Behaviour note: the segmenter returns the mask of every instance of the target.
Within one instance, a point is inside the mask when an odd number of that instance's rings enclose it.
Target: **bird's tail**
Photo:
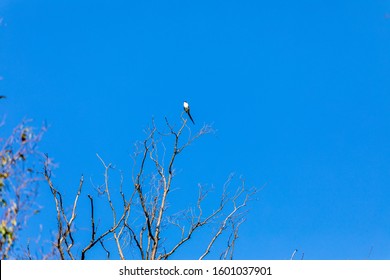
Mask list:
[[[188,115],[191,120],[195,126],[195,123],[189,111],[188,114]]]

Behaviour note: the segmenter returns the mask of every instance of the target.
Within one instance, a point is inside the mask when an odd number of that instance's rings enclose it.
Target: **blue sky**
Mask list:
[[[149,125],[153,116],[160,126],[166,117],[179,121],[183,100],[189,101],[197,130],[204,124],[213,124],[216,134],[205,136],[188,149],[178,163],[180,189],[183,196],[174,198],[180,200],[184,197],[186,188],[195,188],[198,182],[220,187],[231,172],[245,177],[248,186],[265,187],[251,205],[246,224],[242,226],[235,257],[239,259],[288,259],[295,249],[307,259],[367,259],[371,249],[370,259],[390,259],[390,79],[390,1],[142,1],[16,1],[3,0],[0,4],[0,93],[8,96],[7,100],[0,103],[0,115],[6,115],[8,130],[25,118],[33,118],[36,126],[45,121],[51,126],[40,148],[55,159],[60,166],[55,172],[58,186],[69,197],[75,192],[80,175],[98,180],[103,171],[95,154],[99,153],[105,160],[130,173],[133,143],[143,138],[143,129]],[[45,208],[54,207],[44,187],[40,196]],[[181,252],[178,258],[186,258],[186,252]]]

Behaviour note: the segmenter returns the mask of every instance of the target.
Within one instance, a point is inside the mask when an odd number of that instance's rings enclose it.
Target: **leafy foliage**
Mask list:
[[[37,146],[46,130],[45,126],[37,131],[29,124],[32,122],[27,120],[23,122],[14,129],[9,137],[0,139],[0,216],[1,220],[0,229],[0,251],[1,259],[16,258],[12,253],[17,243],[18,233],[26,224],[28,219],[33,215],[39,212],[39,207],[36,203],[36,199],[38,182],[43,178],[36,169],[36,164],[43,155],[38,149]],[[4,121],[0,124],[0,128],[4,129]]]

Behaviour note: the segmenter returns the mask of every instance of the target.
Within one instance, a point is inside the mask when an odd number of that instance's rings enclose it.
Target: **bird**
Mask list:
[[[27,140],[27,136],[28,138],[27,133],[27,129],[24,129],[21,135],[21,139],[22,143],[25,143]]]
[[[190,113],[190,108],[188,103],[186,102],[188,101],[184,101],[183,103],[184,111],[187,113],[193,124],[195,124],[195,123]]]
[[[5,99],[6,97],[7,96],[1,95],[0,94],[0,99]]]

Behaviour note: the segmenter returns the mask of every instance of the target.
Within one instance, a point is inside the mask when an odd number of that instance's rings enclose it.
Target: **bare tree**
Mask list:
[[[143,142],[136,143],[133,158],[133,167],[132,186],[125,185],[122,173],[117,188],[111,181],[111,173],[117,169],[110,163],[106,163],[101,157],[97,155],[104,169],[104,182],[95,188],[99,197],[104,197],[106,206],[111,216],[111,224],[97,226],[96,208],[100,207],[93,195],[88,194],[90,208],[89,223],[90,240],[79,248],[81,253],[78,257],[73,249],[76,243],[75,239],[77,206],[84,183],[82,176],[70,211],[65,211],[62,195],[54,185],[49,166],[45,165],[44,176],[49,185],[54,199],[57,216],[57,233],[54,244],[61,259],[87,258],[90,251],[98,245],[108,258],[114,255],[121,259],[134,259],[162,260],[171,258],[177,251],[189,243],[195,232],[210,232],[206,226],[212,226],[214,230],[208,241],[202,244],[203,248],[196,258],[205,259],[215,247],[216,242],[223,236],[227,237],[226,245],[219,256],[223,259],[232,259],[240,225],[245,221],[244,215],[247,204],[256,192],[256,189],[247,189],[244,180],[239,180],[239,185],[232,188],[236,178],[231,174],[220,189],[220,197],[213,210],[209,213],[204,206],[211,190],[198,183],[198,194],[193,201],[193,205],[183,209],[174,209],[169,203],[177,173],[175,168],[177,159],[196,139],[213,132],[211,126],[205,125],[194,136],[182,114],[180,126],[176,128],[165,118],[165,132],[159,131],[154,121],[151,126],[146,132],[146,137]]]
[[[40,207],[36,203],[37,190],[38,182],[44,179],[36,169],[37,160],[42,155],[37,146],[47,128],[35,129],[30,125],[31,121],[27,120],[18,125],[8,138],[0,138],[0,213],[1,217],[0,234],[0,249],[1,259],[14,258],[21,257],[16,254],[16,249],[20,249],[19,253],[25,251],[22,245],[18,242],[19,233],[26,225],[29,218],[33,215],[39,213]],[[4,128],[4,119],[0,124],[0,128]],[[46,166],[52,166],[49,161]]]

